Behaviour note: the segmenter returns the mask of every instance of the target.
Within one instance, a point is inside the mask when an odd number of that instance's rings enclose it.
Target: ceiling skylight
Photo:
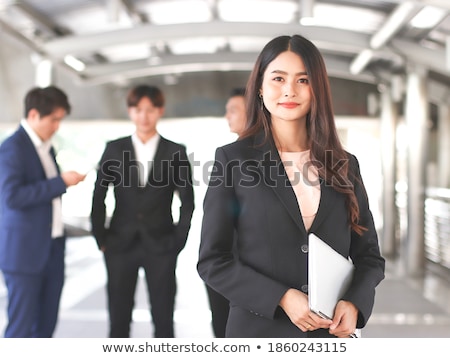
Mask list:
[[[448,11],[441,8],[430,6],[425,6],[410,22],[411,26],[418,28],[424,28],[422,29],[432,28],[438,24],[448,13]]]
[[[150,3],[144,7],[150,16],[150,21],[152,24],[159,25],[183,23],[195,23],[211,21],[212,19],[212,15],[210,7],[207,2],[200,0],[185,0],[181,1],[161,1]]]
[[[244,36],[240,37],[234,37],[229,39],[229,45],[232,51],[239,52],[252,52],[259,53],[266,44],[266,43],[270,41],[270,38],[260,37],[253,37]]]
[[[297,12],[298,4],[292,1],[286,1],[282,0],[278,1],[254,0],[220,0],[217,5],[219,16],[223,21],[236,22],[259,22],[282,23],[288,23],[293,21]]]
[[[215,53],[220,49],[226,46],[227,43],[225,37],[206,37],[204,38],[187,38],[182,40],[178,40],[170,41],[169,45],[171,52],[178,55],[183,54],[208,53]]]
[[[385,13],[379,12],[369,9],[359,8],[348,6],[344,6],[321,3],[316,3],[313,10],[314,18],[314,24],[317,26],[322,26],[354,31],[358,28],[358,32],[367,33],[375,32],[385,20]],[[351,18],[351,21],[346,20]]]
[[[109,59],[109,61],[114,62],[128,61],[148,58],[151,54],[150,46],[145,43],[131,43],[133,44],[119,45],[107,47],[102,49],[100,53]]]

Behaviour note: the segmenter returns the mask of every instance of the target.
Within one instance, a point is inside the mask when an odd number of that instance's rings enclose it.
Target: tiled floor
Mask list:
[[[450,282],[436,275],[427,272],[424,279],[408,279],[398,274],[395,266],[388,262],[386,273],[386,279],[382,281],[377,290],[374,312],[364,332],[364,337],[385,338],[450,338]]]

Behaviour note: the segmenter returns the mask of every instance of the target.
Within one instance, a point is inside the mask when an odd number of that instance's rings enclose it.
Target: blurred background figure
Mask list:
[[[235,133],[239,136],[244,131],[246,124],[246,118],[245,88],[239,87],[231,90],[229,97],[226,104],[226,112],[225,116],[227,120],[231,132]],[[215,337],[221,338],[225,338],[225,331],[229,310],[229,301],[220,294],[207,285],[206,284],[207,293],[211,311],[212,319],[212,324]]]
[[[65,277],[65,265],[64,260],[66,236],[63,222],[61,197],[69,186],[75,185],[84,180],[85,175],[74,171],[60,173],[51,139],[57,131],[63,118],[70,113],[71,108],[66,94],[57,87],[50,86],[45,88],[32,88],[26,95],[24,113],[25,117],[16,131],[1,144],[0,151],[0,196],[1,200],[0,233],[0,263],[8,293],[8,322],[5,332],[5,337],[23,338],[33,337],[40,338],[52,338],[57,322],[60,299]]]
[[[156,86],[138,85],[129,91],[127,98],[128,114],[135,127],[135,132],[131,135],[108,142],[101,158],[93,195],[91,217],[93,234],[99,247],[104,253],[108,279],[107,287],[110,328],[109,336],[113,338],[126,338],[130,336],[130,327],[139,268],[144,268],[154,329],[154,338],[174,338],[173,318],[176,289],[176,277],[175,273],[178,255],[186,243],[194,209],[194,195],[192,183],[192,170],[187,155],[185,146],[170,141],[159,134],[157,130],[157,123],[164,113],[165,98],[161,90]],[[105,199],[110,185],[114,188],[115,206],[109,227],[107,224]],[[181,203],[179,210],[179,220],[175,224],[172,214],[172,202],[177,194]]]
[[[225,334],[226,326],[229,310],[229,301],[223,296],[217,292],[207,285],[205,285],[207,290],[207,294],[209,302],[211,312],[212,324],[213,331],[216,338],[225,338]]]
[[[246,113],[245,92],[245,88],[234,88],[231,92],[228,100],[226,104],[226,112],[225,116],[228,122],[229,126],[231,132],[236,133],[239,137],[244,130],[246,125]]]

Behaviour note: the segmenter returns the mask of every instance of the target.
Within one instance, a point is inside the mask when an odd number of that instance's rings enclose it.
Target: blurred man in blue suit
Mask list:
[[[0,145],[0,265],[8,292],[8,322],[5,332],[5,337],[25,338],[30,337],[52,337],[56,325],[60,299],[64,281],[64,270],[65,236],[62,218],[61,197],[67,188],[84,180],[85,175],[72,171],[61,173],[57,165],[51,139],[59,127],[61,120],[69,113],[71,108],[65,93],[57,87],[52,86],[44,88],[32,88],[25,97],[25,117],[16,131]]]

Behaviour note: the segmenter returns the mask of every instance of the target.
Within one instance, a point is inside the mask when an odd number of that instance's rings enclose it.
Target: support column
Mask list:
[[[380,244],[383,256],[393,258],[396,252],[395,237],[396,210],[395,203],[396,162],[395,164],[396,152],[396,125],[398,116],[398,112],[393,101],[390,87],[381,93],[381,123],[380,128],[381,150],[381,160],[383,179],[383,192],[382,197],[383,219],[383,229]]]
[[[425,267],[424,238],[424,211],[426,167],[426,161],[428,133],[429,130],[427,124],[429,113],[427,89],[427,70],[420,66],[415,66],[408,69],[406,91],[405,116],[407,129],[408,143],[408,181],[407,204],[407,223],[408,221],[406,244],[406,275],[413,277],[420,277],[424,275]]]
[[[438,175],[437,186],[444,188],[450,188],[450,140],[449,142],[450,134],[450,107],[447,103],[443,103],[439,105],[438,122],[438,136],[437,140],[438,144],[437,157],[438,171]]]
[[[51,60],[44,58],[43,59],[40,55],[34,54],[32,60],[35,67],[35,85],[39,87],[46,87],[52,84],[53,76],[53,65]]]

